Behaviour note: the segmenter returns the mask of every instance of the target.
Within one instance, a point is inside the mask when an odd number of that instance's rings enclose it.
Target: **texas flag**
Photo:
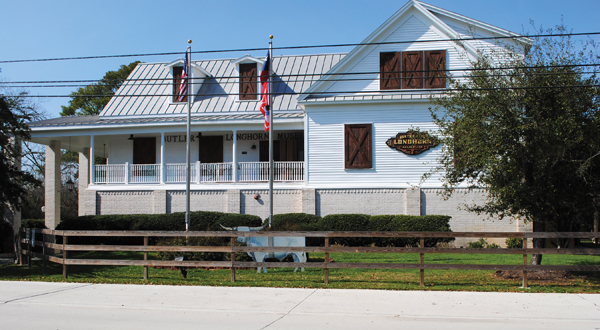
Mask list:
[[[261,113],[265,116],[265,132],[269,131],[270,125],[269,117],[270,107],[269,87],[270,65],[271,67],[270,51],[268,51],[267,56],[260,74],[260,79],[262,87],[262,94],[261,92],[262,99],[261,103],[260,108]]]

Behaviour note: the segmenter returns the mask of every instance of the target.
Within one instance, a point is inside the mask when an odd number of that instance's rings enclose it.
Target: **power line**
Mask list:
[[[296,80],[292,82],[295,82],[336,81],[348,81],[371,80],[374,78],[367,78],[321,79],[324,76],[330,77],[337,76],[372,75],[381,73],[379,71],[369,71],[365,72],[322,73],[292,74],[287,74],[275,75],[275,77],[284,78],[314,77],[317,79],[310,79]],[[600,63],[585,63],[580,64],[537,66],[523,66],[503,67],[481,68],[469,68],[449,69],[443,70],[444,72],[493,71],[522,70],[542,68],[566,68],[589,67],[600,67]],[[45,84],[66,83],[95,82],[107,81],[99,78],[99,80],[55,80],[33,81],[10,81],[0,82],[0,86],[7,87],[45,87],[47,86],[25,85],[20,84]],[[166,78],[140,78],[121,80],[107,80],[110,82],[122,82],[128,86],[141,86],[170,85],[173,79],[171,76]],[[597,71],[574,71],[572,72],[557,72],[535,73],[528,73],[525,75],[552,75],[575,74],[593,74]],[[217,80],[233,83],[239,83],[239,76],[213,76],[209,78]],[[90,85],[57,85],[48,87],[85,87]],[[505,76],[509,76],[512,74],[490,74],[486,75],[479,75],[484,77]],[[219,84],[219,82],[204,81],[203,84]],[[465,75],[463,76],[452,76],[452,78],[463,78],[471,76]],[[191,80],[201,80],[206,78],[188,78]],[[153,83],[140,84],[136,82],[159,82]],[[411,73],[415,71],[400,71],[400,73]],[[511,75],[524,74],[519,71]],[[417,71],[425,73],[429,71]],[[253,76],[257,79],[260,76]],[[15,86],[9,84],[19,84]]]
[[[391,42],[359,43],[332,44],[293,46],[273,47],[274,50],[308,49],[325,48],[354,47],[359,46],[371,46],[397,44],[416,43],[441,42],[443,41],[452,42],[461,42],[477,40],[491,40],[514,39],[525,39],[549,37],[583,36],[600,35],[600,32],[584,32],[580,33],[541,34],[538,35],[483,37],[459,38],[424,40],[399,41]],[[159,53],[150,53],[128,54],[69,57],[52,58],[30,59],[4,60],[0,61],[0,64],[5,63],[45,62],[52,61],[81,60],[112,58],[139,57],[154,56],[181,55],[185,53],[180,52],[163,52]],[[222,53],[235,52],[263,51],[269,49],[264,46],[259,48],[224,49],[220,50],[195,51],[191,53],[198,54]]]
[[[390,90],[368,91],[359,90],[355,91],[343,91],[327,92],[311,93],[310,95],[317,97],[324,95],[347,96],[354,96],[357,94],[371,94],[375,96],[394,94],[437,95],[447,92],[464,90],[475,91],[498,90],[520,90],[543,89],[558,89],[581,88],[599,88],[600,84],[593,84],[591,85],[573,85],[551,86],[535,86],[513,87],[472,88],[459,89],[457,88],[433,89],[406,89]],[[178,94],[123,94],[119,95],[20,95],[14,97],[22,97],[26,98],[37,97],[41,98],[78,97],[112,97],[116,98],[135,97],[169,97],[178,96]],[[205,94],[200,94],[195,96],[208,97],[227,97],[231,96],[242,95],[241,93],[209,93]],[[271,94],[274,97],[286,95],[297,95],[308,94],[304,92],[275,92]],[[263,95],[260,93],[243,93],[243,95]]]

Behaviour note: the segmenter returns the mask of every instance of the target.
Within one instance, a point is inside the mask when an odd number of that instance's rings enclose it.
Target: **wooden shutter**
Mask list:
[[[446,50],[438,50],[436,51],[425,51],[425,88],[445,88],[446,86],[445,74],[446,66]]]
[[[419,51],[417,52],[402,52],[402,66],[403,70],[402,81],[402,89],[418,89],[423,88],[423,52]]]
[[[240,92],[239,100],[257,100],[257,67],[256,63],[246,63],[239,65],[240,73],[240,87],[239,94]]]
[[[345,168],[372,168],[372,124],[356,124],[354,125],[345,125]]]
[[[172,91],[173,97],[173,102],[179,102],[179,94],[181,83],[181,78],[183,70],[183,67],[173,67],[173,93]],[[185,96],[183,101],[181,102],[187,102],[187,96]]]
[[[400,70],[400,52],[384,52],[380,54],[380,90],[395,89],[401,89]]]
[[[154,136],[149,138],[135,138],[133,141],[133,164],[156,164],[156,139]]]
[[[199,139],[199,161],[203,163],[223,163],[223,136],[201,136]]]

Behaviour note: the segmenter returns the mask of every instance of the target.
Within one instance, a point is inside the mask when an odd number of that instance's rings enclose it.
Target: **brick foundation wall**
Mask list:
[[[371,215],[392,214],[406,214],[406,191],[403,189],[316,189],[316,215],[325,216],[331,214],[358,213]]]
[[[154,191],[109,191],[107,192],[96,192],[96,215],[111,214],[154,214]]]
[[[427,189],[421,189],[421,215],[451,215],[450,226],[453,232],[469,232],[473,231],[494,232],[514,232],[527,230],[531,231],[531,226],[524,224],[520,220],[509,218],[505,218],[501,220],[495,217],[490,217],[484,214],[479,215],[473,212],[467,211],[465,206],[475,204],[481,205],[485,203],[486,193],[486,189],[455,189],[452,195],[449,199],[445,200],[442,195],[444,189]],[[457,238],[454,243],[455,246],[462,246],[467,247],[469,242],[478,239],[464,238]],[[489,238],[485,240],[489,243],[495,243],[504,247],[506,238]]]
[[[212,190],[210,191],[190,191],[190,211],[206,211],[227,212],[227,194],[225,190]],[[185,212],[186,208],[186,191],[166,191],[166,213]]]
[[[269,198],[268,190],[240,190],[241,213],[257,215],[263,219],[266,219],[269,215]],[[303,197],[302,190],[298,189],[296,190],[274,190],[274,205],[273,214],[298,213],[302,212],[302,207]],[[253,198],[257,193],[260,197],[257,201]]]

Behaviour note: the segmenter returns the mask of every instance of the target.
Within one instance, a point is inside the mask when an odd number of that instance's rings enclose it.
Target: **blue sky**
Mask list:
[[[188,38],[193,40],[193,50],[212,50],[267,47],[269,33],[274,35],[274,46],[288,46],[351,43],[360,42],[396,11],[405,4],[405,0],[336,0],[272,1],[266,0],[244,1],[231,0],[205,1],[112,0],[94,1],[0,0],[3,15],[0,21],[0,60],[10,60],[86,56],[170,52],[185,52]],[[600,32],[600,0],[509,0],[493,1],[471,0],[426,0],[431,4],[514,32],[533,31],[528,21],[534,20],[537,25],[552,27],[560,23],[562,14],[565,24],[575,32]],[[170,61],[179,56],[171,55],[104,59],[17,63],[0,63],[0,79],[4,81],[32,81],[100,79],[105,72],[136,60],[147,62]],[[68,98],[45,98],[40,104],[52,118],[59,116],[60,106],[68,104]],[[67,95],[77,88],[26,88],[32,95]],[[280,54],[297,54],[345,52],[349,49],[305,49],[281,51]],[[204,55],[194,55],[193,59],[210,58],[235,58],[243,53],[219,53]],[[264,56],[264,51],[249,53],[256,56]]]

